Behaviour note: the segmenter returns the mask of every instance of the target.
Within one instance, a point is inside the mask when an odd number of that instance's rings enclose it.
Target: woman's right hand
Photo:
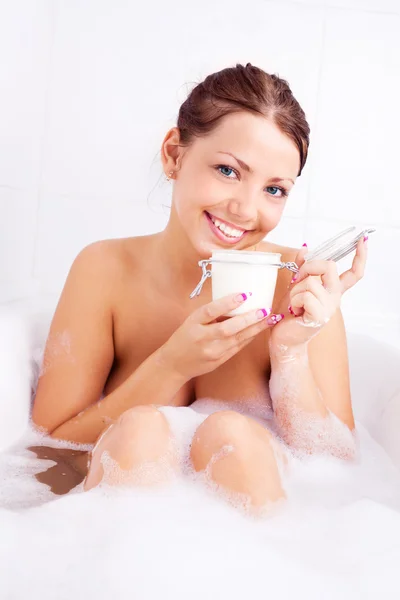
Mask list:
[[[283,315],[271,315],[271,309],[262,308],[228,318],[219,322],[215,321],[239,306],[246,301],[248,294],[233,294],[204,305],[193,312],[160,349],[163,362],[167,364],[169,368],[187,381],[195,377],[214,370],[233,356],[249,343],[262,331],[272,327],[283,318]]]

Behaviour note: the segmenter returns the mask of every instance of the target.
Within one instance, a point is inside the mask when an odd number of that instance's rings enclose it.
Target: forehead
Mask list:
[[[256,172],[273,176],[290,177],[294,180],[297,176],[300,165],[300,158],[299,151],[295,143],[276,126],[272,121],[265,117],[242,111],[238,113],[226,115],[212,132],[204,138],[198,138],[195,143],[199,152],[207,155],[211,152],[230,152],[245,162]],[[222,161],[223,156],[219,155]]]

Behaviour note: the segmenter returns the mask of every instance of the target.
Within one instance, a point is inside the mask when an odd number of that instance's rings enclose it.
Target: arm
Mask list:
[[[120,256],[115,257],[114,246],[108,242],[100,242],[84,249],[73,264],[54,316],[46,346],[43,371],[39,380],[33,412],[33,422],[55,437],[83,443],[94,443],[107,424],[132,407],[149,403],[160,405],[171,404],[175,396],[183,386],[197,376],[216,369],[249,343],[261,331],[274,325],[264,316],[261,321],[258,311],[250,311],[219,323],[216,320],[246,300],[246,294],[233,294],[197,308],[159,349],[149,356],[124,383],[100,400],[101,395],[114,360],[113,330],[114,292],[123,276]]]
[[[351,402],[346,337],[342,316],[339,308],[342,294],[360,280],[363,275],[366,259],[366,244],[360,239],[351,269],[339,276],[334,262],[317,260],[305,263],[301,250],[296,259],[297,264],[302,264],[297,276],[289,286],[291,290],[285,302],[291,314],[273,330],[270,340],[271,370],[270,391],[277,423],[283,436],[290,445],[309,452],[319,450],[343,457],[353,456],[355,449],[354,438],[351,433],[355,429]]]
[[[185,382],[179,375],[166,368],[158,350],[151,355],[115,390],[96,403],[89,406],[73,418],[60,425],[51,432],[51,436],[60,439],[66,439],[81,443],[94,443],[100,434],[109,423],[117,419],[123,412],[135,406],[148,404],[165,405],[169,403]]]
[[[86,247],[74,261],[63,290],[51,326],[46,345],[42,369],[38,384],[32,416],[33,422],[54,437],[82,443],[93,443],[111,419],[115,419],[123,412],[134,405],[151,403],[166,404],[184,384],[179,376],[164,368],[157,353],[152,355],[119,387],[99,402],[103,390],[114,360],[113,327],[114,278],[121,270],[120,257],[115,256],[114,248],[106,242],[99,242]]]
[[[339,309],[331,320],[307,345],[291,348],[281,345],[270,344],[271,360],[271,369],[270,390],[276,421],[282,436],[289,445],[309,453],[318,451],[328,452],[343,459],[354,456],[355,446],[353,436],[349,433],[355,428],[351,402],[346,338],[342,314]]]

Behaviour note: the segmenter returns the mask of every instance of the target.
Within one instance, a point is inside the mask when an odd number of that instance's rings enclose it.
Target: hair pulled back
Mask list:
[[[180,108],[178,116],[177,125],[180,131],[181,145],[189,145],[195,137],[203,137],[210,133],[224,116],[241,111],[247,111],[264,116],[269,119],[296,144],[300,155],[300,167],[298,176],[300,176],[307,159],[310,129],[304,112],[298,102],[294,97],[287,81],[274,74],[269,74],[248,62],[245,66],[238,64],[234,67],[227,68],[209,75],[200,83],[196,85]]]

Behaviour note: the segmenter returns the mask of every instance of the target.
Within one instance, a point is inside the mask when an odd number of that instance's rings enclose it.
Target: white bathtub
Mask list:
[[[292,479],[290,499],[265,521],[251,521],[193,482],[181,479],[155,491],[97,489],[85,494],[76,489],[71,494],[28,510],[16,511],[0,508],[0,599],[20,599],[108,598],[112,595],[119,599],[182,598],[232,600],[241,598],[310,599],[400,598],[400,585],[396,573],[400,560],[400,362],[400,351],[366,336],[350,334],[349,345],[353,404],[361,440],[362,464],[349,467],[333,459],[315,458],[301,464]],[[3,312],[0,316],[0,447],[8,447],[26,430],[32,377],[32,352],[39,356],[47,331],[49,312],[30,321],[30,336],[26,335],[26,320],[12,319]],[[12,462],[13,476],[0,468],[0,501],[15,487],[27,485],[26,476],[19,479],[16,473],[25,471],[28,462],[10,452],[0,454]],[[36,463],[29,458],[32,471],[39,470]]]

